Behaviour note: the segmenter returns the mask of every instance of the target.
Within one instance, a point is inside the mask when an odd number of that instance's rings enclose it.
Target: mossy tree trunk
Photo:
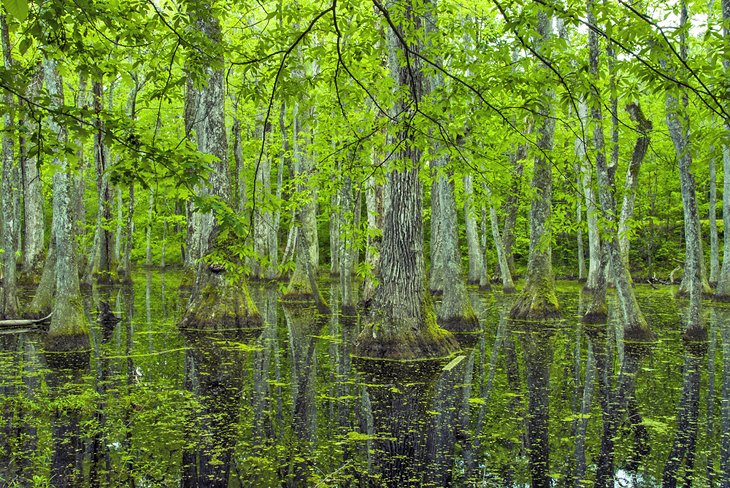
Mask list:
[[[6,89],[3,97],[6,108],[3,115],[4,132],[2,138],[2,179],[1,183],[2,197],[2,292],[0,296],[0,315],[6,318],[17,318],[19,310],[19,304],[17,296],[17,262],[16,257],[17,235],[20,229],[20,220],[16,218],[15,203],[15,194],[20,191],[19,182],[15,177],[17,162],[15,156],[15,101],[12,93]],[[5,16],[0,13],[0,30],[5,70],[11,70],[13,64],[8,27]]]
[[[382,240],[384,206],[383,197],[384,189],[383,185],[378,182],[375,175],[369,175],[366,181],[365,195],[367,216],[367,244],[365,254],[365,262],[369,271],[376,277],[379,273],[380,251]],[[360,299],[362,304],[368,304],[373,298],[376,287],[376,280],[367,276],[363,285]],[[373,149],[373,165],[378,164],[376,151]]]
[[[51,116],[49,120],[49,128],[57,137],[58,144],[53,157],[53,164],[57,169],[53,176],[53,208],[52,233],[55,238],[55,288],[52,317],[49,332],[46,338],[46,349],[53,351],[71,351],[89,349],[89,330],[82,304],[75,250],[75,238],[72,218],[74,214],[70,198],[71,182],[69,166],[63,153],[67,138],[67,132],[62,122]],[[44,62],[44,74],[46,89],[51,100],[51,109],[62,110],[64,103],[63,81],[58,72],[56,59],[46,58]]]
[[[692,162],[690,143],[690,119],[687,111],[688,96],[682,88],[666,90],[666,121],[679,163],[680,185],[683,204],[685,248],[685,271],[680,290],[685,289],[689,296],[689,305],[685,333],[685,337],[694,340],[707,340],[707,331],[701,321],[701,306],[703,289],[701,236],[694,177],[691,170]],[[685,26],[688,15],[686,1],[681,3],[680,28]],[[680,56],[686,60],[687,52],[685,34],[680,34]]]
[[[99,239],[94,241],[97,247],[94,253],[93,274],[98,283],[112,283],[115,279],[117,265],[113,261],[114,254],[112,248],[114,238],[111,230],[112,216],[112,195],[108,173],[110,160],[108,148],[104,141],[105,137],[105,130],[101,115],[103,108],[103,83],[100,79],[93,83],[93,104],[96,117],[94,123],[96,130],[94,137],[94,160],[96,168],[96,175],[98,206],[98,211],[96,221],[96,232]]]
[[[624,190],[623,202],[618,226],[619,238],[622,260],[626,269],[630,269],[629,262],[630,239],[629,238],[629,224],[633,214],[637,188],[639,179],[638,178],[641,166],[650,142],[650,132],[652,129],[652,123],[644,115],[638,103],[630,103],[626,108],[633,122],[637,123],[637,131],[639,135],[635,144],[630,163],[627,168]]]
[[[503,207],[505,217],[501,235],[503,240],[505,254],[511,274],[514,275],[515,272],[513,248],[515,243],[515,237],[514,230],[519,209],[519,205],[522,192],[522,184],[524,169],[523,161],[527,158],[527,143],[523,143],[518,145],[511,157],[511,177],[509,194],[505,200]],[[528,123],[527,132],[532,132],[532,125]]]
[[[300,142],[305,140],[305,133],[302,122],[303,115],[300,114],[298,104],[294,105],[294,115],[293,174],[297,181],[297,191],[305,199],[295,213],[295,224],[297,228],[297,243],[294,251],[296,258],[295,268],[283,297],[283,299],[294,300],[313,300],[318,301],[321,297],[316,282],[316,275],[319,265],[319,252],[316,216],[317,209],[316,192],[307,182],[313,169],[311,159],[301,147]],[[309,275],[315,272],[315,276]]]
[[[215,156],[207,181],[201,184],[200,195],[204,197],[213,197],[226,204],[231,205],[231,189],[228,164],[228,148],[225,123],[225,78],[222,53],[211,56],[196,53],[203,57],[189,60],[191,64],[199,65],[202,85],[189,92],[188,108],[195,103],[194,113],[198,114],[192,126],[195,132],[198,152]],[[261,325],[261,317],[249,293],[245,279],[232,277],[223,264],[208,262],[204,259],[198,263],[196,280],[187,309],[183,315],[180,326],[186,328],[208,328],[257,327]],[[210,261],[218,254],[226,255],[225,244],[219,241],[220,226],[212,212],[198,212],[199,228],[193,235],[199,235],[200,255]],[[188,4],[190,16],[199,33],[213,43],[220,43],[222,36],[219,19],[211,13],[210,6],[206,1],[191,0]]]
[[[543,116],[538,129],[537,152],[534,163],[532,185],[534,193],[531,204],[530,217],[530,242],[527,274],[525,286],[510,313],[511,318],[524,319],[542,319],[560,316],[558,301],[555,292],[552,264],[551,245],[552,236],[551,231],[552,163],[544,153],[552,150],[554,138],[555,120],[553,116],[553,107],[554,91],[549,87],[542,95]],[[541,41],[546,42],[552,37],[552,18],[546,11],[539,11],[538,16],[538,24],[537,28]],[[546,66],[541,65],[540,70],[547,70]]]
[[[602,214],[607,230],[603,245],[607,246],[608,266],[612,267],[615,280],[616,288],[624,324],[624,338],[634,340],[653,340],[655,336],[650,330],[646,321],[639,307],[634,293],[630,276],[622,261],[616,227],[616,204],[614,192],[615,187],[613,173],[607,164],[603,131],[603,120],[601,108],[601,98],[594,84],[592,91],[590,105],[590,113],[593,124],[593,139],[596,156],[595,161],[599,198]],[[599,59],[599,50],[597,33],[589,31],[589,70],[592,76],[598,77]],[[587,5],[589,22],[596,20],[593,11],[593,0],[588,0]]]
[[[358,337],[355,349],[356,355],[377,358],[405,359],[446,356],[458,349],[458,344],[451,334],[438,326],[431,299],[425,280],[422,211],[422,188],[419,174],[421,151],[415,141],[415,129],[408,124],[414,106],[402,98],[391,107],[391,117],[401,117],[397,132],[391,135],[389,143],[401,142],[393,158],[397,164],[388,175],[384,201],[384,221],[379,274],[379,285],[375,292],[371,310],[363,330]],[[413,37],[422,26],[422,18],[414,14],[411,2],[407,1],[402,8],[390,10],[388,20],[394,24],[387,29],[388,68],[398,87],[407,90],[411,102],[419,103],[425,91],[420,60],[412,54],[420,51],[420,42]],[[399,58],[409,58],[410,66],[401,65]],[[395,6],[390,1],[387,5],[384,9]],[[404,46],[401,39],[408,43]]]

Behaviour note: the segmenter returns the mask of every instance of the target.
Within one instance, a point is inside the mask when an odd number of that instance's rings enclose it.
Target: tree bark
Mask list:
[[[22,273],[32,281],[42,272],[45,241],[45,223],[43,205],[44,201],[42,192],[43,187],[38,166],[38,158],[22,154],[21,157],[23,188],[24,222],[23,255]],[[36,99],[43,83],[42,70],[39,66],[33,75],[28,90],[28,97],[32,100]],[[24,116],[20,122],[24,133],[31,133],[30,121]],[[21,147],[25,146],[25,138],[21,137]]]
[[[3,99],[5,106],[3,117],[4,132],[2,138],[2,179],[1,183],[2,197],[2,251],[2,292],[0,296],[0,316],[5,317],[17,317],[19,309],[19,303],[17,295],[17,261],[16,257],[17,243],[17,235],[20,229],[20,222],[16,215],[16,207],[15,194],[20,192],[19,183],[15,177],[17,162],[15,156],[15,101],[12,93],[6,89]],[[8,27],[5,14],[0,14],[0,25],[4,63],[5,70],[11,70],[13,63]]]
[[[726,301],[730,301],[730,239],[727,235],[724,237],[723,260],[720,274],[718,281],[716,295],[716,299]],[[724,177],[723,186],[723,217],[724,229],[730,229],[730,145],[726,139],[723,143],[723,173]],[[723,34],[725,40],[730,39],[730,0],[722,0]],[[723,57],[723,67],[726,79],[730,74],[730,60],[727,55]],[[726,136],[730,134],[730,116],[724,120]],[[727,95],[730,96],[730,89],[727,89]]]
[[[654,335],[650,330],[636,300],[628,270],[624,267],[621,259],[620,248],[617,235],[611,228],[615,229],[616,202],[613,191],[615,187],[612,174],[606,160],[603,130],[603,120],[600,102],[600,95],[594,85],[592,89],[590,110],[593,123],[593,136],[596,155],[595,163],[596,167],[599,197],[602,213],[609,230],[604,244],[607,248],[608,262],[613,269],[620,306],[624,320],[624,337],[629,340],[645,341],[654,339]],[[599,55],[598,40],[596,32],[590,31],[589,36],[589,71],[594,76],[598,77]],[[589,21],[595,21],[593,10],[594,0],[587,0]]]
[[[598,287],[598,274],[601,267],[601,244],[598,223],[598,217],[596,197],[594,190],[594,180],[591,166],[587,156],[587,142],[577,137],[575,150],[579,163],[581,178],[581,187],[586,206],[586,216],[588,240],[589,262],[588,274],[582,291],[591,293]],[[585,101],[581,100],[578,107],[579,117],[582,126],[586,127],[588,109]]]
[[[544,109],[543,118],[538,129],[537,153],[534,164],[532,184],[535,194],[532,199],[530,215],[530,241],[527,276],[525,286],[510,313],[511,318],[538,320],[560,316],[558,300],[555,292],[551,251],[551,238],[552,164],[543,152],[550,152],[553,147],[555,120],[553,116],[553,101],[555,94],[551,88],[547,88],[542,96]],[[542,41],[548,41],[552,35],[552,20],[549,14],[539,10],[537,30]],[[544,70],[548,67],[540,66]]]
[[[230,256],[228,265],[212,262],[216,254],[227,255],[226,244],[219,239],[220,227],[212,212],[200,213],[198,230],[200,254],[206,258],[199,263],[195,286],[191,295],[190,302],[180,322],[181,328],[211,328],[260,327],[261,317],[249,293],[247,282],[242,278],[231,277],[225,267],[238,263]],[[225,80],[222,54],[215,54],[213,58],[196,59],[199,63],[205,82],[199,89],[188,91],[192,99],[186,100],[189,105],[195,104],[197,114],[193,126],[196,135],[198,151],[215,156],[208,179],[201,187],[201,195],[215,198],[227,205],[231,204],[231,188],[228,170],[228,148],[225,124]],[[210,6],[201,1],[191,0],[188,5],[191,18],[200,34],[214,43],[220,43],[222,37],[221,28],[218,18],[210,13]]]
[[[502,238],[499,232],[499,224],[494,203],[493,202],[490,188],[486,183],[484,187],[486,193],[489,209],[491,227],[493,240],[496,248],[497,258],[503,285],[503,292],[507,294],[515,293],[516,290],[513,281],[504,247]]]
[[[479,241],[478,228],[476,217],[475,217],[477,209],[474,203],[473,180],[472,175],[468,174],[463,177],[464,191],[464,206],[465,224],[468,255],[468,266],[467,283],[473,285],[478,285],[485,266],[484,258]]]
[[[630,269],[629,256],[630,241],[629,237],[629,222],[633,215],[639,171],[649,145],[650,139],[649,134],[652,129],[652,123],[644,115],[638,103],[630,103],[626,108],[631,118],[637,125],[637,130],[639,134],[634,149],[626,174],[624,194],[619,223],[619,241],[621,252],[622,260],[626,269]]]
[[[84,313],[80,290],[76,259],[72,216],[73,214],[70,196],[71,183],[69,166],[64,154],[64,147],[67,141],[67,132],[62,122],[52,115],[49,120],[49,129],[57,136],[58,146],[53,157],[53,164],[57,169],[53,177],[53,210],[52,233],[55,238],[55,290],[52,317],[49,332],[46,338],[46,346],[47,350],[68,352],[88,349],[90,345],[89,336],[89,328]],[[47,91],[51,100],[51,109],[61,111],[64,105],[63,83],[58,71],[56,59],[45,58],[44,63],[44,76]]]
[[[402,117],[397,133],[392,135],[389,142],[406,141],[399,145],[395,155],[399,164],[389,173],[384,201],[384,223],[378,286],[366,324],[357,339],[355,350],[357,355],[375,358],[407,359],[446,356],[458,349],[458,344],[451,334],[438,326],[431,299],[425,281],[423,247],[422,206],[422,190],[419,174],[421,152],[416,143],[414,129],[407,124],[408,113],[413,106],[400,99],[391,108],[391,117]],[[390,27],[387,34],[388,64],[389,70],[398,87],[405,89],[413,102],[418,103],[425,92],[420,60],[411,53],[420,51],[419,41],[409,41],[407,46],[400,42],[405,27],[416,30],[422,27],[422,19],[414,14],[411,1],[404,2],[404,9],[391,9],[389,16],[399,36]],[[401,66],[398,57],[408,57],[411,66]],[[387,7],[395,5],[391,1]]]

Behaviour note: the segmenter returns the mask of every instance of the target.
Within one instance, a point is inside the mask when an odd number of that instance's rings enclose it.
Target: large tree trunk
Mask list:
[[[396,153],[398,164],[388,175],[384,205],[385,214],[380,262],[379,284],[374,296],[371,311],[364,328],[358,337],[355,349],[357,355],[369,357],[405,359],[446,356],[458,349],[458,344],[451,334],[438,326],[431,299],[425,281],[423,249],[422,190],[419,174],[421,152],[416,143],[414,129],[407,124],[408,114],[413,107],[404,100],[398,100],[391,109],[391,117],[404,117],[397,133],[390,136],[390,143],[402,141]],[[417,52],[421,49],[417,42],[406,46],[401,44],[402,35],[393,31],[394,27],[402,32],[405,26],[415,30],[422,28],[422,19],[414,15],[411,2],[406,1],[403,9],[392,9],[388,18],[395,23],[387,33],[388,63],[391,75],[399,87],[406,89],[412,101],[418,104],[424,91],[420,62],[415,56],[409,55],[411,66],[401,66],[398,60],[399,56],[406,56],[406,49]]]
[[[69,166],[64,155],[64,149],[67,139],[67,132],[62,122],[51,116],[49,120],[49,127],[53,133],[57,135],[58,146],[53,157],[53,164],[57,169],[53,177],[53,208],[52,233],[55,238],[55,290],[52,317],[49,332],[46,338],[46,349],[54,351],[64,351],[87,350],[90,346],[88,325],[84,313],[80,290],[76,259],[72,217],[74,213],[72,209],[70,194],[71,183]],[[63,82],[58,72],[56,59],[44,59],[44,78],[52,109],[61,111],[64,104]]]
[[[376,181],[375,175],[369,175],[366,181],[365,195],[367,216],[367,242],[365,254],[365,261],[368,271],[374,276],[372,277],[366,275],[361,294],[361,303],[368,307],[373,298],[376,287],[376,282],[374,278],[379,275],[380,250],[382,239],[383,219],[384,213],[383,206],[384,204],[383,199],[384,187]],[[373,149],[373,165],[378,165],[377,152]]]
[[[182,318],[180,326],[186,328],[210,328],[257,327],[261,325],[261,317],[249,293],[246,281],[242,278],[234,278],[221,264],[201,261],[189,305]],[[197,140],[197,148],[201,152],[215,157],[208,179],[199,190],[201,195],[216,198],[226,204],[231,204],[231,188],[228,171],[228,149],[225,124],[225,83],[222,54],[214,59],[197,59],[206,82],[200,89],[189,92],[194,100],[187,100],[188,105],[196,104],[196,113],[205,115],[196,118],[193,126]],[[212,212],[199,212],[199,232],[192,233],[199,236],[200,255],[210,259],[217,253],[226,253],[225,244],[219,241],[220,226]],[[218,19],[204,3],[192,0],[189,5],[189,13],[200,33],[214,43],[220,43],[222,34]]]
[[[0,296],[0,316],[14,318],[18,316],[19,306],[17,295],[17,263],[16,256],[17,234],[19,234],[20,222],[16,217],[15,204],[15,194],[20,192],[19,183],[16,178],[15,139],[15,101],[12,93],[6,89],[4,96],[5,109],[3,117],[4,130],[2,138],[2,180],[1,184],[2,196],[2,250],[2,292]],[[8,27],[5,16],[0,13],[0,26],[5,69],[11,69],[13,62],[11,51]]]
[[[551,151],[553,146],[555,123],[552,104],[555,94],[551,88],[547,88],[543,94],[543,118],[538,129],[538,152],[535,158],[532,183],[533,188],[536,193],[531,203],[530,220],[530,242],[527,275],[525,287],[510,313],[510,317],[522,319],[542,319],[560,316],[558,301],[555,291],[551,254],[551,238],[552,163],[543,153]],[[541,10],[538,14],[538,32],[542,41],[547,41],[552,35],[552,19],[548,13]],[[539,69],[548,69],[544,65]]]
[[[624,320],[624,338],[632,340],[654,340],[654,335],[650,330],[636,299],[628,270],[623,266],[618,239],[616,232],[609,232],[604,243],[607,247],[608,263],[613,269],[620,306]],[[613,191],[614,187],[613,175],[606,161],[603,131],[603,120],[600,102],[600,95],[594,86],[592,93],[590,113],[593,123],[593,136],[596,154],[595,162],[597,175],[599,198],[603,216],[609,229],[615,226],[616,204]],[[598,38],[595,32],[589,31],[590,71],[593,76],[598,76],[599,56]],[[595,21],[593,11],[593,0],[588,0],[588,14],[590,21]]]

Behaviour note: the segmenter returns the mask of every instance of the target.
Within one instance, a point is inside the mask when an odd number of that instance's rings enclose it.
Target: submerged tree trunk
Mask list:
[[[391,109],[391,116],[403,118],[397,132],[390,138],[390,142],[406,141],[398,146],[395,159],[400,167],[390,171],[386,185],[384,226],[380,260],[379,286],[376,290],[371,310],[363,330],[357,338],[355,349],[357,355],[376,358],[405,359],[446,356],[458,349],[458,344],[451,334],[438,326],[431,299],[425,282],[423,250],[422,191],[419,175],[421,152],[415,141],[415,130],[406,123],[408,116],[400,113],[412,110],[412,105],[401,99]],[[399,65],[398,56],[405,56],[405,51],[420,52],[420,46],[416,42],[404,47],[401,43],[402,35],[388,28],[387,41],[389,56],[388,64],[391,75],[399,87],[407,89],[412,101],[418,103],[424,94],[423,79],[418,58],[409,55],[411,67]],[[389,12],[395,28],[401,31],[406,27],[414,30],[421,27],[422,19],[414,14],[409,0],[405,9],[394,9]]]
[[[226,244],[219,239],[220,227],[212,212],[201,213],[198,220],[199,228],[193,235],[200,235],[199,247],[205,259],[199,263],[195,285],[188,306],[179,325],[184,328],[210,328],[257,327],[261,325],[261,317],[249,293],[245,279],[232,277],[225,266],[240,265],[232,256],[227,256]],[[189,105],[196,104],[196,113],[204,115],[196,118],[193,126],[197,140],[197,147],[200,152],[215,156],[208,179],[202,186],[200,194],[204,197],[212,197],[226,204],[231,205],[231,188],[228,171],[228,149],[225,124],[225,84],[222,53],[211,59],[206,56],[196,60],[201,67],[201,73],[205,82],[199,89],[191,92],[192,99],[186,101]],[[200,33],[214,43],[221,42],[221,27],[218,19],[203,2],[191,0],[188,6],[191,17]],[[214,256],[223,254],[229,262],[225,264],[213,262]]]
[[[76,260],[72,217],[73,213],[70,196],[71,183],[69,165],[63,153],[67,138],[66,128],[52,115],[48,124],[52,132],[57,135],[58,144],[53,159],[53,164],[57,169],[53,177],[53,235],[55,239],[55,288],[52,319],[46,341],[46,349],[53,351],[67,351],[86,350],[90,346],[88,325],[84,314],[80,290]],[[58,72],[56,59],[44,59],[44,75],[46,87],[51,100],[52,109],[61,111],[64,104],[63,82]]]
[[[672,90],[668,90],[666,94],[666,120],[679,163],[680,183],[683,205],[685,244],[686,248],[685,257],[685,271],[680,290],[684,287],[689,295],[689,307],[685,332],[685,338],[693,340],[707,340],[707,329],[701,324],[701,305],[703,289],[702,284],[702,263],[700,226],[695,187],[694,176],[691,171],[692,157],[690,147],[690,125],[689,116],[687,112],[688,96],[682,89],[679,94],[679,100]],[[681,7],[680,26],[684,27],[687,20],[687,5],[683,0]],[[680,35],[680,50],[682,58],[686,59],[686,48],[685,34]]]
[[[614,187],[613,175],[606,161],[603,131],[603,120],[600,102],[600,95],[594,85],[592,90],[591,107],[591,116],[593,123],[593,136],[596,153],[595,163],[596,167],[599,197],[602,213],[609,230],[604,245],[607,246],[608,265],[612,267],[615,278],[618,298],[624,321],[624,335],[626,339],[642,341],[654,339],[654,335],[650,330],[636,299],[628,270],[623,266],[618,239],[615,231],[611,232],[611,228],[615,229],[616,202],[613,191]],[[594,76],[598,76],[599,57],[598,38],[595,32],[589,31],[590,63],[590,73]],[[595,21],[593,10],[594,0],[588,0],[588,12],[589,22]]]
[[[308,194],[306,202],[295,213],[296,217],[292,225],[297,225],[297,244],[294,250],[296,258],[295,269],[291,277],[287,288],[282,298],[286,300],[311,300],[320,301],[321,297],[319,290],[316,284],[316,277],[309,274],[318,272],[319,256],[316,216],[316,194],[310,185],[306,184],[312,170],[312,161],[300,147],[299,141],[304,139],[304,131],[302,127],[302,117],[298,112],[298,105],[294,106],[294,133],[293,156],[294,175],[297,180],[297,190],[303,194]]]
[[[447,168],[448,162],[448,153],[443,156],[437,156],[432,162],[432,170],[436,171],[437,185],[437,194],[431,194],[432,205],[436,199],[440,209],[438,214],[440,234],[431,236],[432,245],[438,241],[441,249],[441,255],[436,257],[443,260],[442,263],[432,263],[432,267],[437,267],[443,269],[442,286],[443,299],[437,313],[437,320],[440,326],[452,331],[472,331],[478,329],[479,323],[468,296],[461,265],[461,256],[458,237],[458,221],[455,197],[454,186]]]
[[[551,88],[547,88],[543,94],[544,111],[542,120],[538,129],[538,152],[535,157],[532,184],[535,194],[532,199],[530,215],[530,242],[527,275],[525,286],[510,313],[511,318],[526,319],[544,319],[560,316],[558,300],[555,291],[552,266],[551,243],[552,164],[543,152],[550,152],[553,146],[555,123],[552,104],[555,94]],[[538,24],[537,29],[543,42],[548,41],[552,34],[552,19],[548,13],[541,10],[538,14]],[[541,70],[548,69],[544,65]]]
[[[1,184],[2,196],[2,250],[2,292],[0,296],[0,315],[7,318],[14,318],[18,316],[19,306],[17,295],[17,266],[16,253],[17,237],[20,227],[20,221],[16,220],[15,201],[14,195],[20,191],[19,183],[14,176],[17,175],[15,153],[15,101],[12,93],[6,89],[4,96],[5,109],[3,117],[4,132],[2,138],[2,180]],[[0,13],[0,26],[5,70],[10,70],[13,63],[12,59],[8,27],[5,16]]]

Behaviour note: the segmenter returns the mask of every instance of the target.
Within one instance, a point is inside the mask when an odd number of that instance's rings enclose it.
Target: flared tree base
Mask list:
[[[204,275],[193,292],[188,307],[183,316],[179,326],[185,329],[217,329],[240,328],[256,328],[262,326],[262,319],[251,297],[246,283],[242,281],[235,283],[230,283],[224,273],[214,273],[208,270],[203,270]]]
[[[510,318],[520,320],[542,320],[559,318],[561,314],[556,294],[553,286],[529,286],[525,288],[510,312]]]
[[[80,296],[72,297],[56,297],[56,302],[54,306],[49,331],[44,340],[44,349],[51,354],[57,353],[70,354],[80,353],[88,356],[90,349],[89,329]]]
[[[504,293],[502,294],[515,294],[516,292],[516,288],[513,286],[503,286],[502,292]]]
[[[656,342],[656,334],[649,329],[648,325],[644,324],[633,324],[630,326],[625,326],[624,331],[624,340],[627,342]]]
[[[384,327],[382,323],[370,323],[365,327],[356,340],[355,349],[355,355],[363,358],[401,360],[407,360],[437,358],[447,357],[460,350],[459,344],[452,334],[433,323],[422,328],[401,324],[390,324]]]
[[[480,330],[480,325],[477,316],[473,312],[458,316],[438,317],[437,321],[439,326],[446,330],[454,333],[475,332]]]
[[[694,326],[686,329],[683,335],[683,340],[687,343],[706,343],[708,340],[708,331],[706,327],[698,326]]]

